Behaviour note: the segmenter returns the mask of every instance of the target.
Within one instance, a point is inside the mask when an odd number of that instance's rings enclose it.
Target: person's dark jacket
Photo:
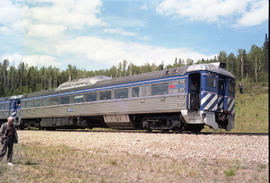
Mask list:
[[[1,137],[0,139],[2,145],[4,140],[6,137],[7,139],[7,134],[8,122],[7,122],[3,124],[2,125],[0,131],[0,137]],[[12,138],[13,138],[13,142],[16,143],[18,143],[18,136],[15,128],[13,124],[12,126],[13,130],[14,130],[14,134]]]

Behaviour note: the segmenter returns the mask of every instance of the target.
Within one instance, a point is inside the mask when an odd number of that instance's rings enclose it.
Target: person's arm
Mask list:
[[[18,143],[18,135],[16,129],[14,127],[15,132],[14,136],[15,140],[14,138],[14,143]]]
[[[1,125],[0,133],[0,137],[2,137],[4,134],[4,124]]]

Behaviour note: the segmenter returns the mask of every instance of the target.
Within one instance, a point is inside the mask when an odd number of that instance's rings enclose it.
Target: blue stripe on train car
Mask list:
[[[235,107],[235,102],[234,98],[230,97],[228,97],[228,105],[226,106],[228,106],[227,110],[231,112],[232,116],[234,113],[235,108],[234,110]]]
[[[223,109],[224,105],[224,96],[219,96],[218,99],[218,109]]]
[[[201,105],[200,110],[210,110],[214,111],[217,110],[218,101],[217,98],[217,94],[211,93],[203,92],[203,94],[201,94]]]

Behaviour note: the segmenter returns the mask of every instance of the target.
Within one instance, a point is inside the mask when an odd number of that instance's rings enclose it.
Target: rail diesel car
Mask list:
[[[106,127],[120,129],[134,129],[159,130],[188,131],[199,132],[206,125],[214,129],[221,129],[230,130],[234,128],[235,104],[235,77],[227,70],[225,63],[218,62],[207,64],[199,64],[146,73],[130,76],[116,78],[112,78],[104,76],[98,76],[70,81],[64,83],[54,90],[49,90],[33,93],[0,98],[0,119],[1,123],[5,122],[8,116],[14,115],[15,119],[14,124],[21,129],[30,127],[34,127],[53,130],[59,128],[81,128]]]

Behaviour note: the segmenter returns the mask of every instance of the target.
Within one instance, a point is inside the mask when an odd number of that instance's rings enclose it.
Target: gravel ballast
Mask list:
[[[112,152],[113,153],[127,153],[142,156],[156,156],[173,159],[187,160],[191,159],[195,161],[204,159],[213,160],[219,159],[230,160],[238,160],[247,163],[255,162],[268,164],[269,160],[268,159],[268,136],[255,136],[219,135],[181,134],[166,134],[130,133],[90,132],[42,131],[18,131],[19,139],[19,143],[34,144],[54,146],[64,145],[82,150],[86,150],[90,151],[94,149],[100,149]]]

